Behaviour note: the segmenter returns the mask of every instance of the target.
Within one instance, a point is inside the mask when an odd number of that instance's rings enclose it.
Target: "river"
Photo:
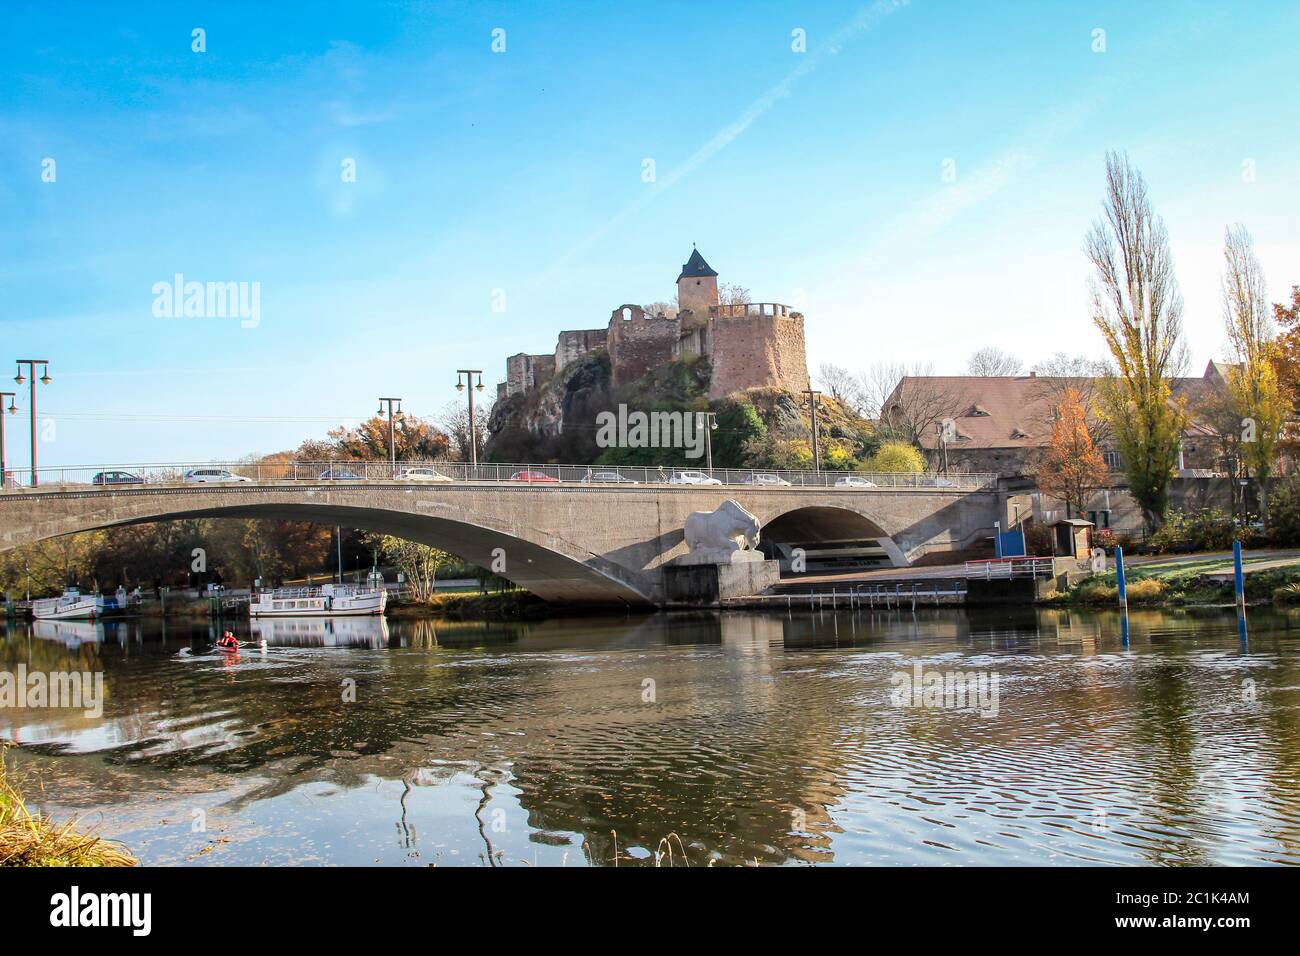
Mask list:
[[[1133,611],[1126,631],[1118,614],[1091,610],[928,611],[567,617],[529,623],[351,620],[238,623],[235,633],[258,644],[233,655],[209,652],[207,624],[11,622],[0,635],[0,672],[103,672],[103,715],[68,708],[0,707],[0,737],[20,745],[10,752],[34,807],[121,841],[146,864],[640,865],[833,864],[1300,864],[1300,612],[1253,610],[1244,640],[1232,611]]]

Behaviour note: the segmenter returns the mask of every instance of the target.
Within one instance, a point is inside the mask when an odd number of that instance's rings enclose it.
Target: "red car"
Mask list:
[[[521,471],[513,474],[509,480],[530,483],[558,483],[560,480],[545,473],[530,471]]]

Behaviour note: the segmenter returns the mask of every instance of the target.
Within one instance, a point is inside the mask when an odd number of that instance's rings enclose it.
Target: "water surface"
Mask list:
[[[102,670],[108,693],[102,718],[67,709],[0,709],[0,737],[20,744],[16,758],[34,803],[59,818],[75,815],[152,864],[637,865],[672,846],[673,862],[731,864],[1295,864],[1300,853],[1300,616],[1252,611],[1245,643],[1232,612],[1132,612],[1126,638],[1117,614],[1049,610],[943,611],[582,617],[521,624],[349,621],[283,621],[235,627],[240,636],[270,645],[232,658],[206,652],[208,625],[11,623],[0,634],[0,670]],[[971,706],[901,706],[894,690],[920,664],[922,674],[976,675],[996,682],[996,715]]]

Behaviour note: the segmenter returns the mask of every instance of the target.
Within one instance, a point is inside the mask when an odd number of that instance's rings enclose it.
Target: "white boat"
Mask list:
[[[386,603],[386,591],[381,587],[327,584],[320,587],[275,589],[258,593],[250,604],[250,617],[255,618],[278,617],[330,617],[383,615]]]
[[[34,600],[32,604],[33,617],[38,620],[63,620],[92,619],[103,612],[103,598],[96,594],[82,595],[77,587],[69,587],[60,597]]]

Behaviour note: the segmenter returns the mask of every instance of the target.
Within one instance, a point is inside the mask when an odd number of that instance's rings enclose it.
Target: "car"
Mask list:
[[[143,484],[146,480],[142,477],[125,471],[104,471],[96,474],[92,479],[92,484],[100,485]]]
[[[791,482],[771,473],[754,473],[747,477],[742,483],[748,485],[783,486],[787,487],[791,486]]]
[[[317,477],[321,480],[363,480],[363,478],[350,469],[342,467],[334,467],[324,471]]]
[[[229,470],[218,468],[202,468],[190,470],[184,474],[184,482],[200,483],[215,482],[248,482],[252,479],[245,476],[233,474]]]
[[[675,485],[722,485],[721,481],[701,471],[680,471],[673,474],[669,483]]]
[[[582,479],[582,483],[622,483],[639,484],[634,480],[626,477],[617,472],[605,471],[599,472],[590,472]]]
[[[453,479],[430,467],[413,467],[405,470],[398,475],[398,480],[429,482],[452,482]]]
[[[867,479],[858,476],[848,475],[840,478],[836,480],[835,487],[862,488],[874,488],[878,486],[875,483]]]
[[[559,479],[542,472],[526,471],[514,472],[510,479],[512,481],[532,483],[558,483]]]
[[[921,487],[938,487],[949,488],[956,487],[956,483],[945,478],[937,477],[936,478],[922,479],[920,483]]]

